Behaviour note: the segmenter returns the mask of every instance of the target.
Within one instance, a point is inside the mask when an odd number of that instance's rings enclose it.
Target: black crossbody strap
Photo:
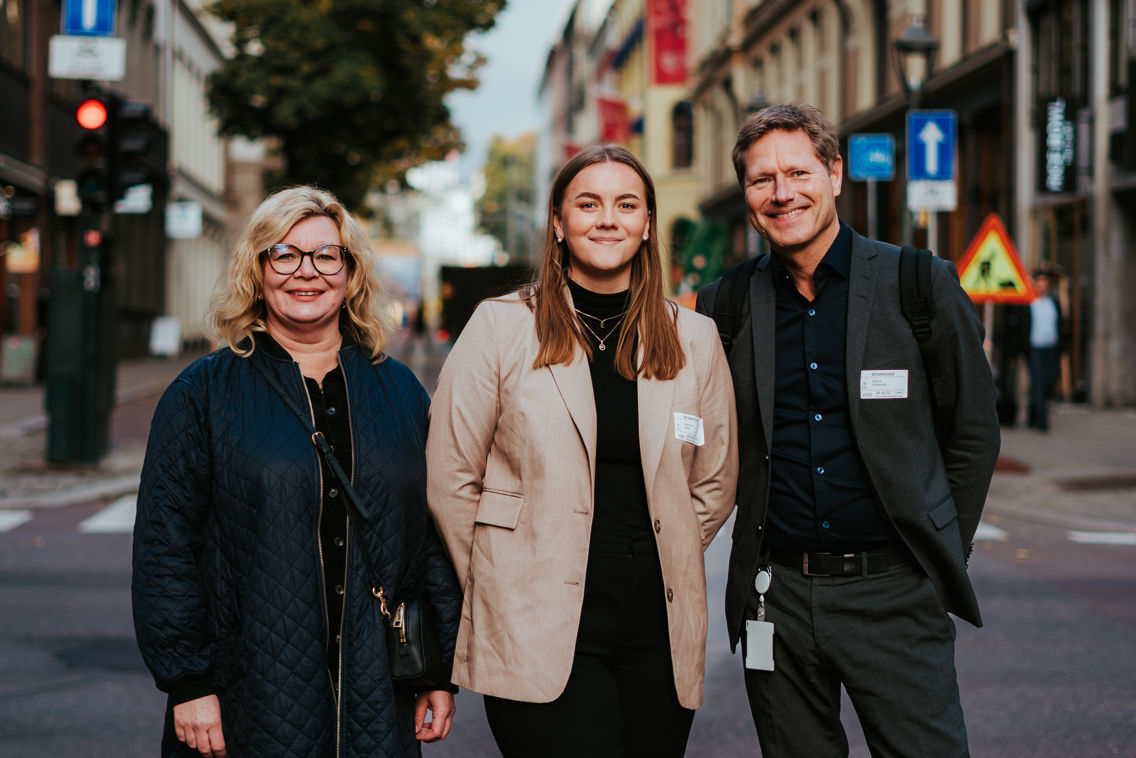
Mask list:
[[[725,353],[729,356],[739,323],[741,310],[747,296],[749,281],[761,256],[756,256],[731,268],[723,275],[716,295],[713,315]]]
[[[387,607],[384,591],[366,545],[364,524],[370,516],[370,510],[359,499],[351,483],[334,454],[334,450],[322,433],[318,431],[296,403],[288,395],[280,383],[264,365],[261,356],[255,352],[248,357],[252,364],[300,421],[311,437],[313,444],[322,458],[329,466],[343,493],[348,517],[355,527],[360,536],[359,542],[360,550],[372,587],[372,594],[380,601],[382,614],[389,621],[391,617]]]

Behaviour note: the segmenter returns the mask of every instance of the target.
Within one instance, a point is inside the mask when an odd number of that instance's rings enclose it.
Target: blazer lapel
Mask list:
[[[775,357],[776,297],[769,254],[758,265],[750,281],[750,319],[752,332],[754,369],[758,403],[767,448],[771,447],[775,377]]]
[[[853,231],[853,239],[849,273],[848,308],[846,323],[846,379],[850,417],[854,433],[858,430],[858,407],[860,396],[860,374],[863,366],[865,345],[870,320],[878,270],[877,254],[865,238]]]
[[[594,486],[595,458],[595,450],[597,434],[597,417],[589,364],[583,352],[578,346],[571,364],[557,364],[548,367],[551,372],[557,387],[571,416],[587,452]]]
[[[639,435],[641,458],[647,495],[650,502],[653,491],[653,485],[673,417],[672,404],[674,388],[674,382],[655,379],[645,379],[641,373],[637,380],[637,399]]]

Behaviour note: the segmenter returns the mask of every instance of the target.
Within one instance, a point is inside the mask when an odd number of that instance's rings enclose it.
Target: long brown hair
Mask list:
[[[632,264],[627,316],[615,352],[615,368],[624,379],[635,380],[640,372],[648,379],[673,380],[686,363],[677,328],[677,305],[666,300],[662,265],[658,244],[655,186],[645,168],[629,151],[618,145],[593,144],[584,148],[566,163],[553,182],[548,203],[543,261],[538,279],[521,293],[534,310],[540,349],[533,368],[572,362],[577,344],[581,346],[589,361],[593,359],[592,349],[565,297],[569,253],[567,241],[556,242],[553,220],[559,217],[567,187],[581,170],[596,163],[620,163],[633,169],[643,181],[650,221],[648,239],[641,244]],[[638,334],[642,351],[642,363],[636,367],[635,343]]]

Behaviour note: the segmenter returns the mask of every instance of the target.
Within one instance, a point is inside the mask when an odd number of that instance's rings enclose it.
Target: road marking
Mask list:
[[[30,510],[0,510],[0,533],[8,532],[26,523],[31,520],[32,515]]]
[[[99,512],[80,523],[78,528],[81,533],[119,534],[129,534],[133,532],[136,510],[137,494],[130,494],[120,498]]]
[[[986,522],[980,522],[974,536],[974,541],[1004,541],[1008,538],[1008,533],[1002,529]]]
[[[1136,532],[1105,532],[1069,531],[1068,538],[1074,542],[1084,544],[1111,545],[1125,545],[1136,546]]]

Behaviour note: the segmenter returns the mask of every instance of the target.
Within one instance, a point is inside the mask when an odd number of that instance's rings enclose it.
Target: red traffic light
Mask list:
[[[76,112],[76,117],[79,124],[84,128],[90,130],[95,130],[100,128],[106,123],[108,115],[106,105],[98,100],[92,99],[83,102],[78,108]]]

